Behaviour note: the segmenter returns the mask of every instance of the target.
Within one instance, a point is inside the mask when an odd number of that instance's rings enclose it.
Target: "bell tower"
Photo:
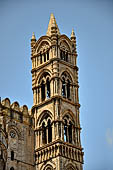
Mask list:
[[[80,134],[81,129],[80,125],[79,114],[79,108],[80,108],[78,92],[79,87],[78,82],[77,52],[76,51],[76,39],[74,31],[72,29],[71,38],[69,38],[65,35],[60,34],[60,32],[54,16],[55,15],[51,14],[49,23],[46,35],[41,37],[37,41],[33,32],[31,40],[31,44],[32,76],[33,103],[32,112],[35,119],[35,166],[36,170],[82,170],[83,160],[83,149],[81,145]]]

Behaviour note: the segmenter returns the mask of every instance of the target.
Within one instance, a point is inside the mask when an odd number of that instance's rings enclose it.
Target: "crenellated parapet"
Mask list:
[[[34,120],[29,110],[28,111],[28,107],[26,105],[20,106],[18,102],[16,101],[12,103],[11,103],[9,98],[6,98],[2,100],[1,103],[1,110],[0,115],[7,117],[11,120],[14,120],[18,122],[23,123],[28,125],[33,126],[34,122]]]

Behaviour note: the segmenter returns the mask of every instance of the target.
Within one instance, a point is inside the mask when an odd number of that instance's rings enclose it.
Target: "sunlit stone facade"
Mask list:
[[[82,170],[83,159],[83,155],[80,138],[80,129],[79,110],[80,106],[79,102],[78,91],[79,86],[78,83],[78,70],[77,63],[76,40],[74,30],[72,30],[71,37],[70,39],[65,35],[61,35],[57,24],[54,16],[51,14],[47,32],[45,36],[43,36],[36,40],[34,33],[31,40],[31,47],[32,51],[31,55],[32,63],[32,86],[34,99],[34,103],[32,109],[32,113],[35,119],[35,156],[36,154],[35,166],[36,170]]]
[[[49,23],[46,35],[41,37],[37,41],[33,32],[32,36],[31,41],[32,79],[33,101],[33,106],[29,112],[26,105],[20,107],[17,101],[11,104],[9,99],[7,98],[0,102],[0,164],[1,170],[70,170],[83,170],[83,150],[81,145],[80,132],[81,130],[79,116],[80,112],[79,111],[80,106],[79,102],[78,87],[79,89],[78,80],[77,53],[76,50],[76,39],[74,31],[72,29],[71,38],[68,38],[65,34],[61,35],[57,24],[55,18],[53,14],[51,14]]]

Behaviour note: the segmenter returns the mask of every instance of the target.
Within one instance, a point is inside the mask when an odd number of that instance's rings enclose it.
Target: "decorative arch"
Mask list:
[[[50,162],[46,164],[48,165],[43,164],[41,168],[41,170],[56,170],[56,166],[54,162],[51,160],[52,161],[48,161]]]
[[[74,164],[69,161],[65,161],[64,164],[64,170],[78,170],[78,168],[76,164],[74,162]]]
[[[67,114],[74,122],[75,124],[76,121],[75,116],[73,112],[69,109],[67,109],[61,114],[62,118],[63,119]]]
[[[41,134],[41,138],[42,144],[46,144],[52,142],[52,116],[51,112],[50,112],[47,110],[43,111],[40,115],[40,116],[37,121],[37,126],[39,129]]]
[[[63,35],[60,36],[59,41],[59,46],[60,44],[60,43],[64,41],[66,43],[69,50],[71,53],[71,41],[67,36],[63,34]]]
[[[60,79],[61,77],[64,73],[67,73],[72,81],[73,83],[74,81],[74,76],[72,72],[67,68],[65,69],[63,69],[60,73]]]
[[[40,101],[41,102],[46,101],[44,100],[50,98],[51,94],[50,84],[51,82],[51,74],[50,70],[46,69],[45,69],[41,71],[37,76],[35,83],[35,87],[39,87],[37,89],[36,96],[37,94]]]
[[[52,113],[50,111],[46,110],[44,110],[40,115],[37,120],[37,126],[40,126],[41,124],[44,119],[47,119],[48,122],[49,118],[52,122]]]
[[[43,36],[39,38],[35,45],[35,47],[37,51],[38,52],[43,43],[48,44],[49,47],[51,44],[51,39],[47,36]]]
[[[62,87],[61,91],[62,89],[61,93],[63,97],[68,99],[69,100],[73,99],[72,98],[72,95],[73,91],[72,93],[73,87],[73,80],[71,75],[66,71],[64,71],[63,73],[62,71],[61,77]]]
[[[18,139],[20,139],[21,141],[22,136],[21,138],[21,133],[19,129],[20,128],[16,128],[18,127],[14,125],[9,125],[8,130],[9,135],[10,134],[12,130],[15,134],[16,136],[17,134]]]
[[[43,73],[48,73],[48,74],[50,77],[51,79],[52,75],[52,74],[50,70],[48,69],[43,69],[43,70],[39,72],[36,78],[35,83],[36,85],[38,83],[39,84],[41,77],[45,74]]]

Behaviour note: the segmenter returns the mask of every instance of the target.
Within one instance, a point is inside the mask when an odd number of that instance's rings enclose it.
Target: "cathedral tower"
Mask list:
[[[32,75],[33,105],[32,110],[35,120],[35,166],[36,170],[82,170],[83,159],[83,155],[80,138],[80,129],[79,110],[80,106],[79,102],[78,91],[79,86],[78,83],[78,70],[77,63],[76,40],[74,30],[72,30],[71,37],[72,38],[68,38],[65,34],[61,35],[57,24],[55,18],[53,14],[51,14],[49,23],[46,35],[41,37],[37,41],[33,32],[31,43]]]

